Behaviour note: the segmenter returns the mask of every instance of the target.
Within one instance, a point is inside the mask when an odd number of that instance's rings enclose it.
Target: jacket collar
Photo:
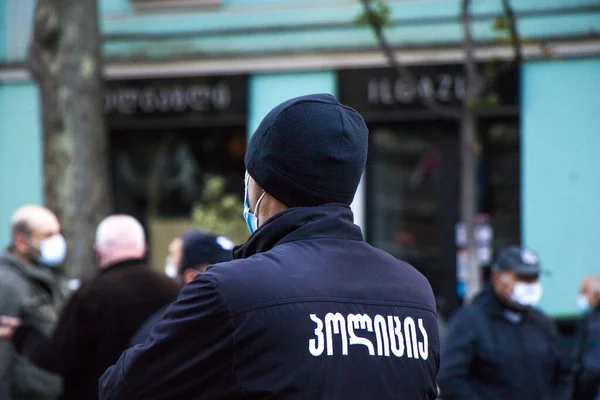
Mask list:
[[[4,264],[14,269],[19,274],[28,280],[37,281],[50,288],[54,286],[56,278],[54,271],[50,267],[34,264],[24,263],[19,259],[16,256],[13,252],[7,249],[1,257],[0,255],[0,264]]]
[[[512,315],[518,314],[523,317],[521,320],[528,317],[530,308],[528,307],[518,308],[510,307],[501,301],[495,293],[491,284],[489,284],[476,298],[474,301],[478,303],[482,308],[486,309],[493,318],[502,319],[508,319],[505,313],[514,314]]]
[[[99,274],[111,273],[115,271],[120,270],[127,268],[138,266],[146,267],[148,265],[144,259],[129,259],[122,261],[106,266],[108,267],[101,268]]]
[[[323,238],[363,241],[361,229],[353,223],[353,215],[349,206],[336,203],[331,203],[322,206],[314,207],[297,207],[286,210],[272,217],[262,226],[242,245],[235,248],[233,254],[235,259],[246,258],[259,253],[268,251],[279,244],[302,240],[319,239]]]

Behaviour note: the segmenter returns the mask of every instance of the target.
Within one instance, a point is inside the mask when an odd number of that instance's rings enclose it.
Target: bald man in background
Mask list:
[[[11,221],[11,243],[0,258],[0,314],[15,317],[47,335],[51,334],[55,327],[65,295],[61,281],[55,273],[64,260],[66,253],[66,243],[60,232],[60,225],[56,216],[46,208],[34,205],[27,205],[18,209],[13,215]],[[9,343],[0,340],[0,400],[39,399],[56,399],[61,393],[61,376],[44,371],[17,354]]]
[[[596,276],[586,276],[582,283],[577,301],[578,308],[584,313],[584,318],[582,322],[576,354],[575,378],[573,400],[589,400],[600,399],[600,288],[600,277]]]
[[[163,275],[153,272],[143,260],[146,252],[146,241],[142,225],[132,217],[124,215],[115,215],[107,218],[100,223],[97,229],[94,247],[98,261],[98,275],[91,281],[83,284],[68,302],[51,341],[33,327],[22,325],[18,320],[2,318],[4,330],[0,329],[0,338],[11,339],[17,350],[45,369],[60,373],[65,381],[63,399],[84,400],[98,398],[98,379],[106,369],[116,361],[121,353],[128,348],[129,340],[147,318],[176,298],[180,285]]]

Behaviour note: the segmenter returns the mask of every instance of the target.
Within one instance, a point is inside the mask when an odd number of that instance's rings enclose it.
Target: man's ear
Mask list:
[[[183,273],[185,284],[187,284],[193,281],[194,279],[200,272],[194,268],[186,268],[184,272]]]
[[[30,245],[29,241],[24,233],[20,232],[14,234],[13,239],[13,244],[15,249],[17,253],[22,254],[26,253]]]
[[[490,280],[494,286],[498,284],[501,277],[501,275],[498,271],[494,270],[492,270],[490,276]]]
[[[498,271],[492,271],[491,276],[491,281],[494,288],[497,293],[501,294],[505,294],[509,289],[510,284],[504,274]]]

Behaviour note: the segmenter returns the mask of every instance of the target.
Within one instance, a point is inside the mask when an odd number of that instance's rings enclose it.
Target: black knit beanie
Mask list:
[[[275,107],[262,121],[250,140],[245,157],[245,164],[248,172],[261,188],[278,200],[290,207],[307,206],[316,206],[333,202],[351,204],[365,167],[368,144],[368,130],[361,115],[351,108],[340,104],[334,96],[327,94],[314,94],[291,99]]]

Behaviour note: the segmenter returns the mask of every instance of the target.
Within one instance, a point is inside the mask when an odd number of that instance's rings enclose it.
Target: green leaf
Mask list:
[[[241,215],[243,207],[241,200],[235,195],[225,193],[225,179],[221,176],[207,176],[204,186],[201,198],[201,202],[195,205],[192,211],[192,218],[198,225],[202,229],[217,235],[225,235],[238,244],[245,242],[249,235],[244,221]]]
[[[492,29],[496,32],[508,31],[509,27],[509,25],[507,19],[504,15],[503,15],[496,17]]]
[[[375,27],[380,27],[387,26],[391,25],[391,9],[387,2],[382,0],[378,0],[371,8],[371,10],[365,10],[354,19],[354,24],[360,26],[369,25]]]

